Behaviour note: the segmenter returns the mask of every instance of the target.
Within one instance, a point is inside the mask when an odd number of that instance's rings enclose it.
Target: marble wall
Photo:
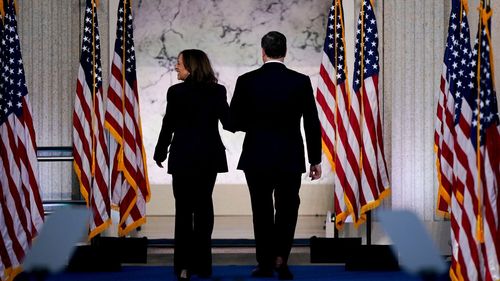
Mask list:
[[[326,19],[330,1],[318,0],[273,1],[263,0],[211,0],[176,0],[174,1],[135,1],[135,41],[137,60],[137,67],[141,104],[144,141],[148,154],[152,158],[166,104],[166,91],[169,86],[178,83],[174,69],[178,54],[182,49],[195,48],[204,50],[209,56],[221,84],[227,87],[230,102],[237,76],[257,68],[262,65],[260,42],[261,37],[270,30],[277,30],[285,34],[288,40],[288,53],[285,61],[288,67],[311,76],[312,84],[316,86],[325,31]],[[222,138],[226,147],[230,173],[218,175],[218,183],[241,184],[245,183],[243,173],[235,170],[241,150],[241,146],[244,134],[240,133],[233,134],[223,130]],[[164,170],[158,169],[151,159],[147,159],[151,184],[171,182]],[[327,173],[322,182],[329,181],[329,165],[325,159],[323,170]]]

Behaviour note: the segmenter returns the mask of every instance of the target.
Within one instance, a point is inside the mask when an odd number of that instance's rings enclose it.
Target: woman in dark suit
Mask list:
[[[225,87],[218,84],[209,60],[206,54],[200,50],[191,49],[182,51],[179,55],[176,70],[178,74],[178,79],[184,81],[169,88],[167,94],[167,107],[158,141],[155,150],[154,159],[159,167],[163,167],[162,163],[170,152],[168,163],[168,173],[172,174],[172,183],[175,200],[175,231],[174,254],[174,268],[179,280],[189,280],[192,273],[208,279],[212,273],[211,238],[214,221],[212,194],[217,174],[228,171],[224,146],[220,138],[218,120],[227,130],[228,120],[228,106]]]

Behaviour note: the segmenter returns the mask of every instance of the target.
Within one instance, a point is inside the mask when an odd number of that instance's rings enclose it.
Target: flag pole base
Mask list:
[[[346,271],[399,271],[400,269],[397,258],[394,255],[389,245],[360,245],[357,249],[353,249],[353,253],[348,258],[345,264]]]
[[[346,238],[326,238],[314,236],[310,238],[310,263],[344,263],[348,261],[353,253],[353,249],[358,249],[361,245],[362,237]]]
[[[106,237],[98,236],[93,238],[90,245],[86,245],[78,246],[68,265],[67,270],[75,272],[89,272],[112,271],[117,271],[121,270],[122,263],[147,263],[147,249],[148,241],[147,237],[138,238],[112,237]]]

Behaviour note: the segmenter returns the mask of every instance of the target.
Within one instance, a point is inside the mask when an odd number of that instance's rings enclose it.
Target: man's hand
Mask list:
[[[309,177],[312,179],[310,180],[315,180],[320,178],[322,173],[321,168],[321,164],[315,164],[317,165],[312,165],[310,166],[310,170]]]
[[[161,168],[163,168],[162,162],[158,161],[156,161],[157,166]]]

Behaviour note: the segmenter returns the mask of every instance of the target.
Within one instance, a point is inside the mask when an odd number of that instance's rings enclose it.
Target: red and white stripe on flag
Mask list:
[[[20,266],[26,252],[42,226],[44,218],[44,212],[37,178],[38,174],[35,137],[28,96],[22,98],[22,115],[11,114],[8,118],[0,127],[0,164],[2,168],[0,174],[0,224],[6,227],[1,230],[0,247],[0,271],[7,277],[15,276],[20,270]]]
[[[380,113],[378,82],[379,67],[378,38],[377,25],[372,1],[362,1],[360,15],[357,22],[357,31],[355,49],[355,57],[353,81],[353,93],[351,101],[350,117],[355,122],[351,122],[352,135],[358,136],[355,125],[356,118],[359,122],[359,145],[359,160],[361,164],[361,176],[358,188],[354,190],[357,206],[353,206],[355,215],[354,221],[360,223],[365,219],[364,213],[377,207],[383,199],[390,194],[388,173],[384,155],[382,125]]]
[[[21,271],[20,266],[31,243],[41,228],[44,218],[44,213],[38,181],[38,167],[36,155],[36,141],[27,89],[25,79],[19,38],[17,32],[17,22],[13,0],[5,4],[5,16],[1,18],[3,23],[0,27],[0,38],[6,44],[0,45],[0,80],[0,126],[0,226],[0,280],[11,280]]]
[[[104,130],[104,103],[102,85],[102,75],[99,32],[97,17],[97,8],[95,0],[87,0],[86,5],[81,54],[73,118],[73,146],[74,168],[80,184],[80,191],[93,215],[93,219],[90,223],[90,230],[89,239],[105,230],[111,224],[110,211],[110,193],[108,185],[109,171],[109,163],[108,148]]]
[[[150,192],[146,166],[146,157],[142,137],[139,100],[138,94],[133,36],[133,20],[131,10],[130,1],[121,0],[118,7],[117,22],[117,31],[109,86],[107,107],[105,120],[107,129],[111,132],[111,156],[113,160],[111,170],[112,204],[118,208],[120,215],[118,230],[120,237],[125,235],[145,222],[146,204],[150,197]]]
[[[466,36],[470,38],[469,33],[465,34],[465,29],[455,27],[466,20],[466,15],[462,15],[462,6],[459,0],[452,1],[452,9],[450,15],[448,34],[444,57],[443,66],[440,82],[440,89],[437,99],[437,106],[434,137],[434,148],[436,155],[436,164],[439,187],[438,186],[437,212],[446,217],[450,216],[452,186],[454,179],[454,173],[453,175],[455,156],[454,158],[455,135],[455,105],[459,106],[459,98],[455,99],[455,91],[457,91],[457,82],[462,76],[457,77],[454,73],[457,67],[458,63],[461,59],[457,52],[464,48],[466,44],[469,44],[468,50],[470,50],[470,43],[460,42],[457,38],[462,38],[459,36]]]
[[[453,102],[454,98],[449,93],[449,82],[446,76],[447,70],[447,65],[444,63],[440,86],[440,92],[438,96],[434,138],[434,150],[436,154],[436,164],[439,187],[438,191],[437,208],[438,213],[445,217],[449,217],[451,202],[451,197],[453,177],[452,173],[453,167],[453,157],[449,157],[452,155],[453,139],[450,137],[453,129],[450,125],[451,119],[449,104]]]

